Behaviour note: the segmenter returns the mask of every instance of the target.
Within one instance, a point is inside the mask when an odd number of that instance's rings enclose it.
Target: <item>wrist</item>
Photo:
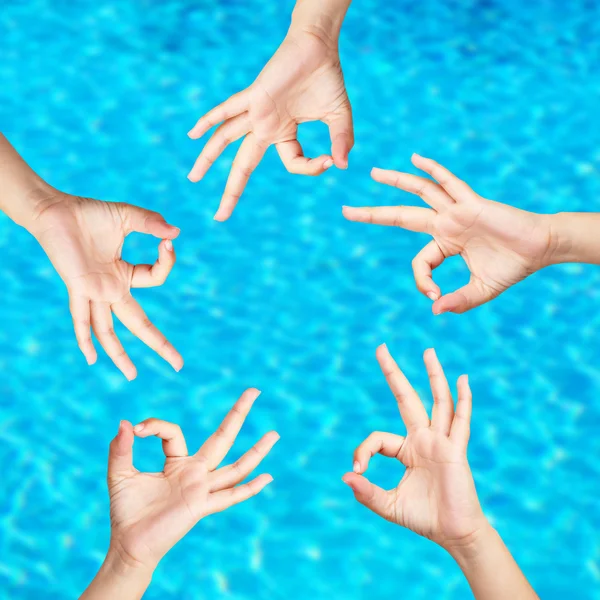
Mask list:
[[[118,551],[116,547],[111,544],[105,560],[93,581],[81,596],[80,600],[104,600],[108,598],[118,598],[122,600],[138,600],[142,598],[152,579],[153,570]]]
[[[111,545],[104,562],[99,572],[99,576],[106,581],[110,581],[110,587],[116,589],[145,591],[150,584],[156,565],[150,566],[136,560],[132,557],[127,556]]]
[[[461,539],[442,544],[442,547],[450,554],[463,570],[473,563],[477,562],[489,546],[493,539],[498,538],[498,534],[487,520],[470,534]]]
[[[9,190],[2,190],[3,210],[11,220],[27,230],[34,235],[41,216],[49,206],[58,202],[61,196],[59,192],[41,179],[36,176],[30,180],[24,181]]]
[[[568,225],[569,217],[568,213],[555,213],[557,214],[546,215],[549,225],[550,234],[549,236],[550,240],[546,266],[563,263],[572,262],[577,262],[577,258],[575,255],[575,241],[573,237],[569,232],[569,227]]]
[[[314,36],[331,49],[337,49],[339,37],[343,21],[351,0],[331,0],[327,2],[313,2],[309,0],[299,0],[292,14],[292,19],[289,32],[292,36],[300,34],[306,34]]]

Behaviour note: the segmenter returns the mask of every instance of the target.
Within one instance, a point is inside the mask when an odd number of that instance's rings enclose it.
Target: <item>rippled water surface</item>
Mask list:
[[[104,479],[107,447],[122,417],[136,421],[151,415],[182,423],[191,449],[202,442],[240,392],[250,384],[264,390],[235,448],[239,453],[265,431],[276,427],[283,438],[265,464],[276,480],[265,493],[242,506],[205,520],[165,558],[155,576],[147,598],[454,599],[468,597],[468,588],[454,562],[430,542],[380,520],[357,504],[339,478],[351,465],[353,448],[372,430],[403,431],[396,407],[374,360],[374,347],[385,340],[419,391],[430,402],[421,353],[434,345],[452,378],[468,371],[476,394],[470,458],[483,506],[543,598],[599,598],[600,570],[600,436],[600,270],[591,266],[560,266],[537,274],[489,305],[462,316],[431,316],[430,303],[415,290],[409,262],[427,238],[398,230],[348,223],[341,218],[341,204],[408,203],[415,199],[369,180],[372,165],[409,170],[413,150],[440,160],[484,195],[534,211],[597,210],[600,205],[600,11],[594,2],[422,1],[355,0],[342,34],[342,60],[355,114],[357,142],[348,172],[331,171],[319,179],[288,176],[272,149],[255,174],[233,218],[223,225],[212,221],[233,154],[231,148],[201,184],[191,185],[185,177],[202,144],[188,140],[185,133],[205,110],[251,82],[285,34],[292,2],[112,1],[5,2],[0,12],[0,125],[33,167],[58,188],[81,195],[140,204],[158,210],[181,228],[177,266],[165,287],[136,293],[151,317],[183,353],[187,364],[179,376],[127,333],[122,336],[141,376],[127,384],[105,356],[89,369],[74,343],[64,287],[33,239],[6,219],[0,219],[0,288],[2,292],[0,339],[0,597],[31,599],[76,598],[97,570],[108,541],[108,507]],[[302,141],[313,156],[327,150],[328,135],[323,125],[302,126]],[[136,444],[136,466],[152,470],[160,465],[160,445],[149,439]],[[445,290],[466,280],[465,267],[456,259],[443,268],[438,279]],[[132,237],[125,246],[128,258],[152,260],[153,241]],[[375,460],[374,479],[390,485],[400,474],[395,464]]]

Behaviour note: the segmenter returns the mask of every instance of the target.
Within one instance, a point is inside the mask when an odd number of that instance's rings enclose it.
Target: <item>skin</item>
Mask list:
[[[257,389],[248,389],[242,395],[216,431],[195,454],[189,455],[184,437],[178,425],[156,419],[147,419],[134,427],[128,421],[122,421],[117,435],[110,445],[108,469],[108,485],[110,500],[111,540],[106,559],[97,576],[81,598],[87,600],[116,597],[126,600],[141,598],[151,580],[152,574],[162,557],[202,519],[211,514],[222,511],[259,493],[273,478],[267,474],[262,474],[247,483],[241,484],[257,467],[280,438],[274,431],[268,433],[252,448],[232,464],[219,467],[233,444],[253,404],[260,393]],[[165,459],[164,470],[159,473],[143,473],[134,468],[132,451],[135,436],[140,438],[154,436],[161,438]]]
[[[70,310],[79,347],[90,365],[96,362],[98,356],[91,337],[91,329],[100,344],[122,373],[131,381],[137,376],[137,370],[115,334],[113,322],[113,314],[135,335],[161,356],[178,372],[183,366],[183,359],[162,333],[155,327],[131,294],[133,288],[160,286],[165,282],[176,261],[173,241],[179,234],[178,228],[168,224],[160,214],[128,204],[107,202],[65,194],[55,189],[39,178],[28,166],[0,133],[0,208],[14,221],[24,227],[37,239],[68,289]],[[132,232],[139,232],[159,238],[158,259],[153,265],[132,265],[121,258],[125,238]]]
[[[401,417],[407,431],[405,436],[382,432],[373,432],[357,448],[354,455],[353,471],[344,475],[343,480],[352,490],[357,500],[378,515],[433,541],[451,554],[463,571],[477,600],[536,599],[536,595],[501,539],[488,522],[480,506],[466,453],[469,439],[472,399],[467,376],[461,376],[458,381],[458,401],[455,409],[449,385],[434,350],[425,351],[424,359],[430,381],[434,402],[431,420],[418,396],[383,344],[377,351],[377,359],[397,402]],[[404,475],[395,489],[385,490],[370,482],[365,475],[371,458],[377,454],[396,459],[405,467]]]
[[[573,214],[541,215],[521,210],[483,198],[445,168],[434,161],[415,154],[411,159],[414,165],[432,177],[435,181],[407,173],[377,169],[373,169],[372,176],[375,180],[421,197],[429,208],[411,206],[343,208],[344,217],[352,221],[395,226],[408,230],[430,234],[433,238],[415,257],[412,264],[417,288],[434,302],[432,308],[435,315],[447,312],[462,313],[487,302],[541,268],[565,260],[573,243],[582,236],[572,224]],[[460,255],[468,266],[471,276],[467,285],[451,293],[443,294],[431,274],[447,257]],[[594,254],[596,263],[600,258],[600,246],[590,228],[587,243],[578,256],[570,252],[572,260],[588,260]],[[598,215],[594,215],[595,225],[599,223]]]
[[[228,145],[244,138],[233,163],[215,220],[224,221],[230,217],[251,175],[262,159],[268,147],[274,144],[286,169],[291,173],[316,176],[321,174],[334,164],[342,170],[348,167],[348,155],[354,143],[352,112],[345,86],[338,51],[339,31],[350,1],[330,0],[303,0],[297,4],[287,36],[277,51],[250,87],[236,94],[204,115],[188,134],[191,139],[198,139],[214,126],[221,123],[205,145],[188,177],[193,182],[200,181]],[[328,125],[331,138],[331,152],[312,159],[305,156],[297,137],[299,123],[320,120]]]

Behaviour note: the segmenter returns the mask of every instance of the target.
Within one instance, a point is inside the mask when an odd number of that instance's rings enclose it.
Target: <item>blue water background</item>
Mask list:
[[[490,304],[464,315],[431,316],[430,303],[414,287],[409,261],[428,239],[418,234],[345,222],[340,205],[418,203],[417,199],[369,179],[372,165],[409,170],[412,151],[436,158],[470,183],[480,194],[533,211],[598,210],[600,203],[600,10],[596,2],[354,0],[341,38],[342,61],[355,116],[357,142],[346,173],[334,169],[317,179],[287,175],[273,149],[264,158],[230,222],[212,222],[234,152],[231,147],[202,183],[193,186],[185,177],[203,143],[190,141],[185,134],[203,112],[251,82],[285,35],[292,1],[51,1],[4,2],[0,11],[0,126],[29,163],[55,187],[80,195],[138,204],[160,211],[181,229],[176,268],[164,288],[136,292],[146,311],[183,354],[187,364],[179,375],[126,331],[121,336],[140,374],[129,384],[102,353],[95,367],[88,368],[74,341],[64,286],[31,236],[0,218],[0,465],[0,598],[47,599],[75,598],[89,582],[104,556],[109,534],[105,471],[107,446],[122,418],[138,421],[151,415],[183,424],[190,449],[200,444],[247,385],[264,390],[235,447],[234,457],[273,427],[283,438],[264,465],[276,480],[260,497],[204,521],[162,561],[146,598],[317,599],[468,598],[468,587],[454,562],[432,543],[374,516],[356,502],[339,477],[352,466],[352,449],[372,430],[403,431],[397,410],[374,359],[375,346],[385,341],[429,406],[430,396],[420,355],[434,345],[451,378],[468,371],[475,392],[470,459],[482,504],[542,598],[600,598],[600,369],[600,269],[588,266],[559,266],[540,272]],[[328,151],[328,133],[323,125],[302,126],[301,139],[312,156]],[[160,446],[154,439],[136,443],[136,465],[147,470],[160,468]],[[445,291],[463,283],[468,275],[459,258],[441,268],[437,278]],[[126,243],[126,257],[147,262],[155,257],[154,241],[133,237]],[[378,458],[371,469],[374,480],[389,486],[402,475],[398,464]]]

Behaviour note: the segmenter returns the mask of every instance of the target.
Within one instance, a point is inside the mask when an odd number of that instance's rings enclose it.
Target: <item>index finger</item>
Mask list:
[[[415,391],[390,354],[385,344],[377,347],[377,359],[390,388],[396,399],[402,419],[408,431],[421,427],[429,427],[430,423],[427,413],[423,405]]]
[[[152,265],[142,264],[133,266],[131,282],[131,287],[136,288],[154,287],[162,285],[166,280],[172,269],[175,263],[176,259],[173,243],[170,239],[164,239],[159,245],[159,253],[157,261]]]
[[[157,353],[173,367],[176,371],[180,371],[183,366],[183,358],[166,338],[152,323],[143,310],[133,297],[130,294],[126,299],[111,306],[114,313],[124,326],[132,333]]]
[[[253,133],[249,133],[244,139],[239,149],[233,162],[224,193],[218,210],[214,218],[218,221],[225,221],[230,217],[242,194],[251,175],[262,159],[266,151],[267,146],[258,141]]]
[[[424,233],[433,234],[435,228],[434,221],[437,213],[432,209],[412,206],[391,206],[357,207],[343,206],[342,211],[345,218],[351,221],[380,225],[399,227],[406,230]]]
[[[133,430],[136,436],[143,438],[150,436],[155,436],[162,440],[162,445],[164,453],[166,457],[184,457],[188,456],[187,446],[181,429],[179,425],[155,418],[149,418],[136,425]]]
[[[209,469],[213,469],[217,467],[225,457],[229,450],[232,446],[253,404],[260,394],[260,391],[254,388],[250,388],[244,392],[229,412],[218,428],[207,440],[198,451],[196,455],[206,461]]]

